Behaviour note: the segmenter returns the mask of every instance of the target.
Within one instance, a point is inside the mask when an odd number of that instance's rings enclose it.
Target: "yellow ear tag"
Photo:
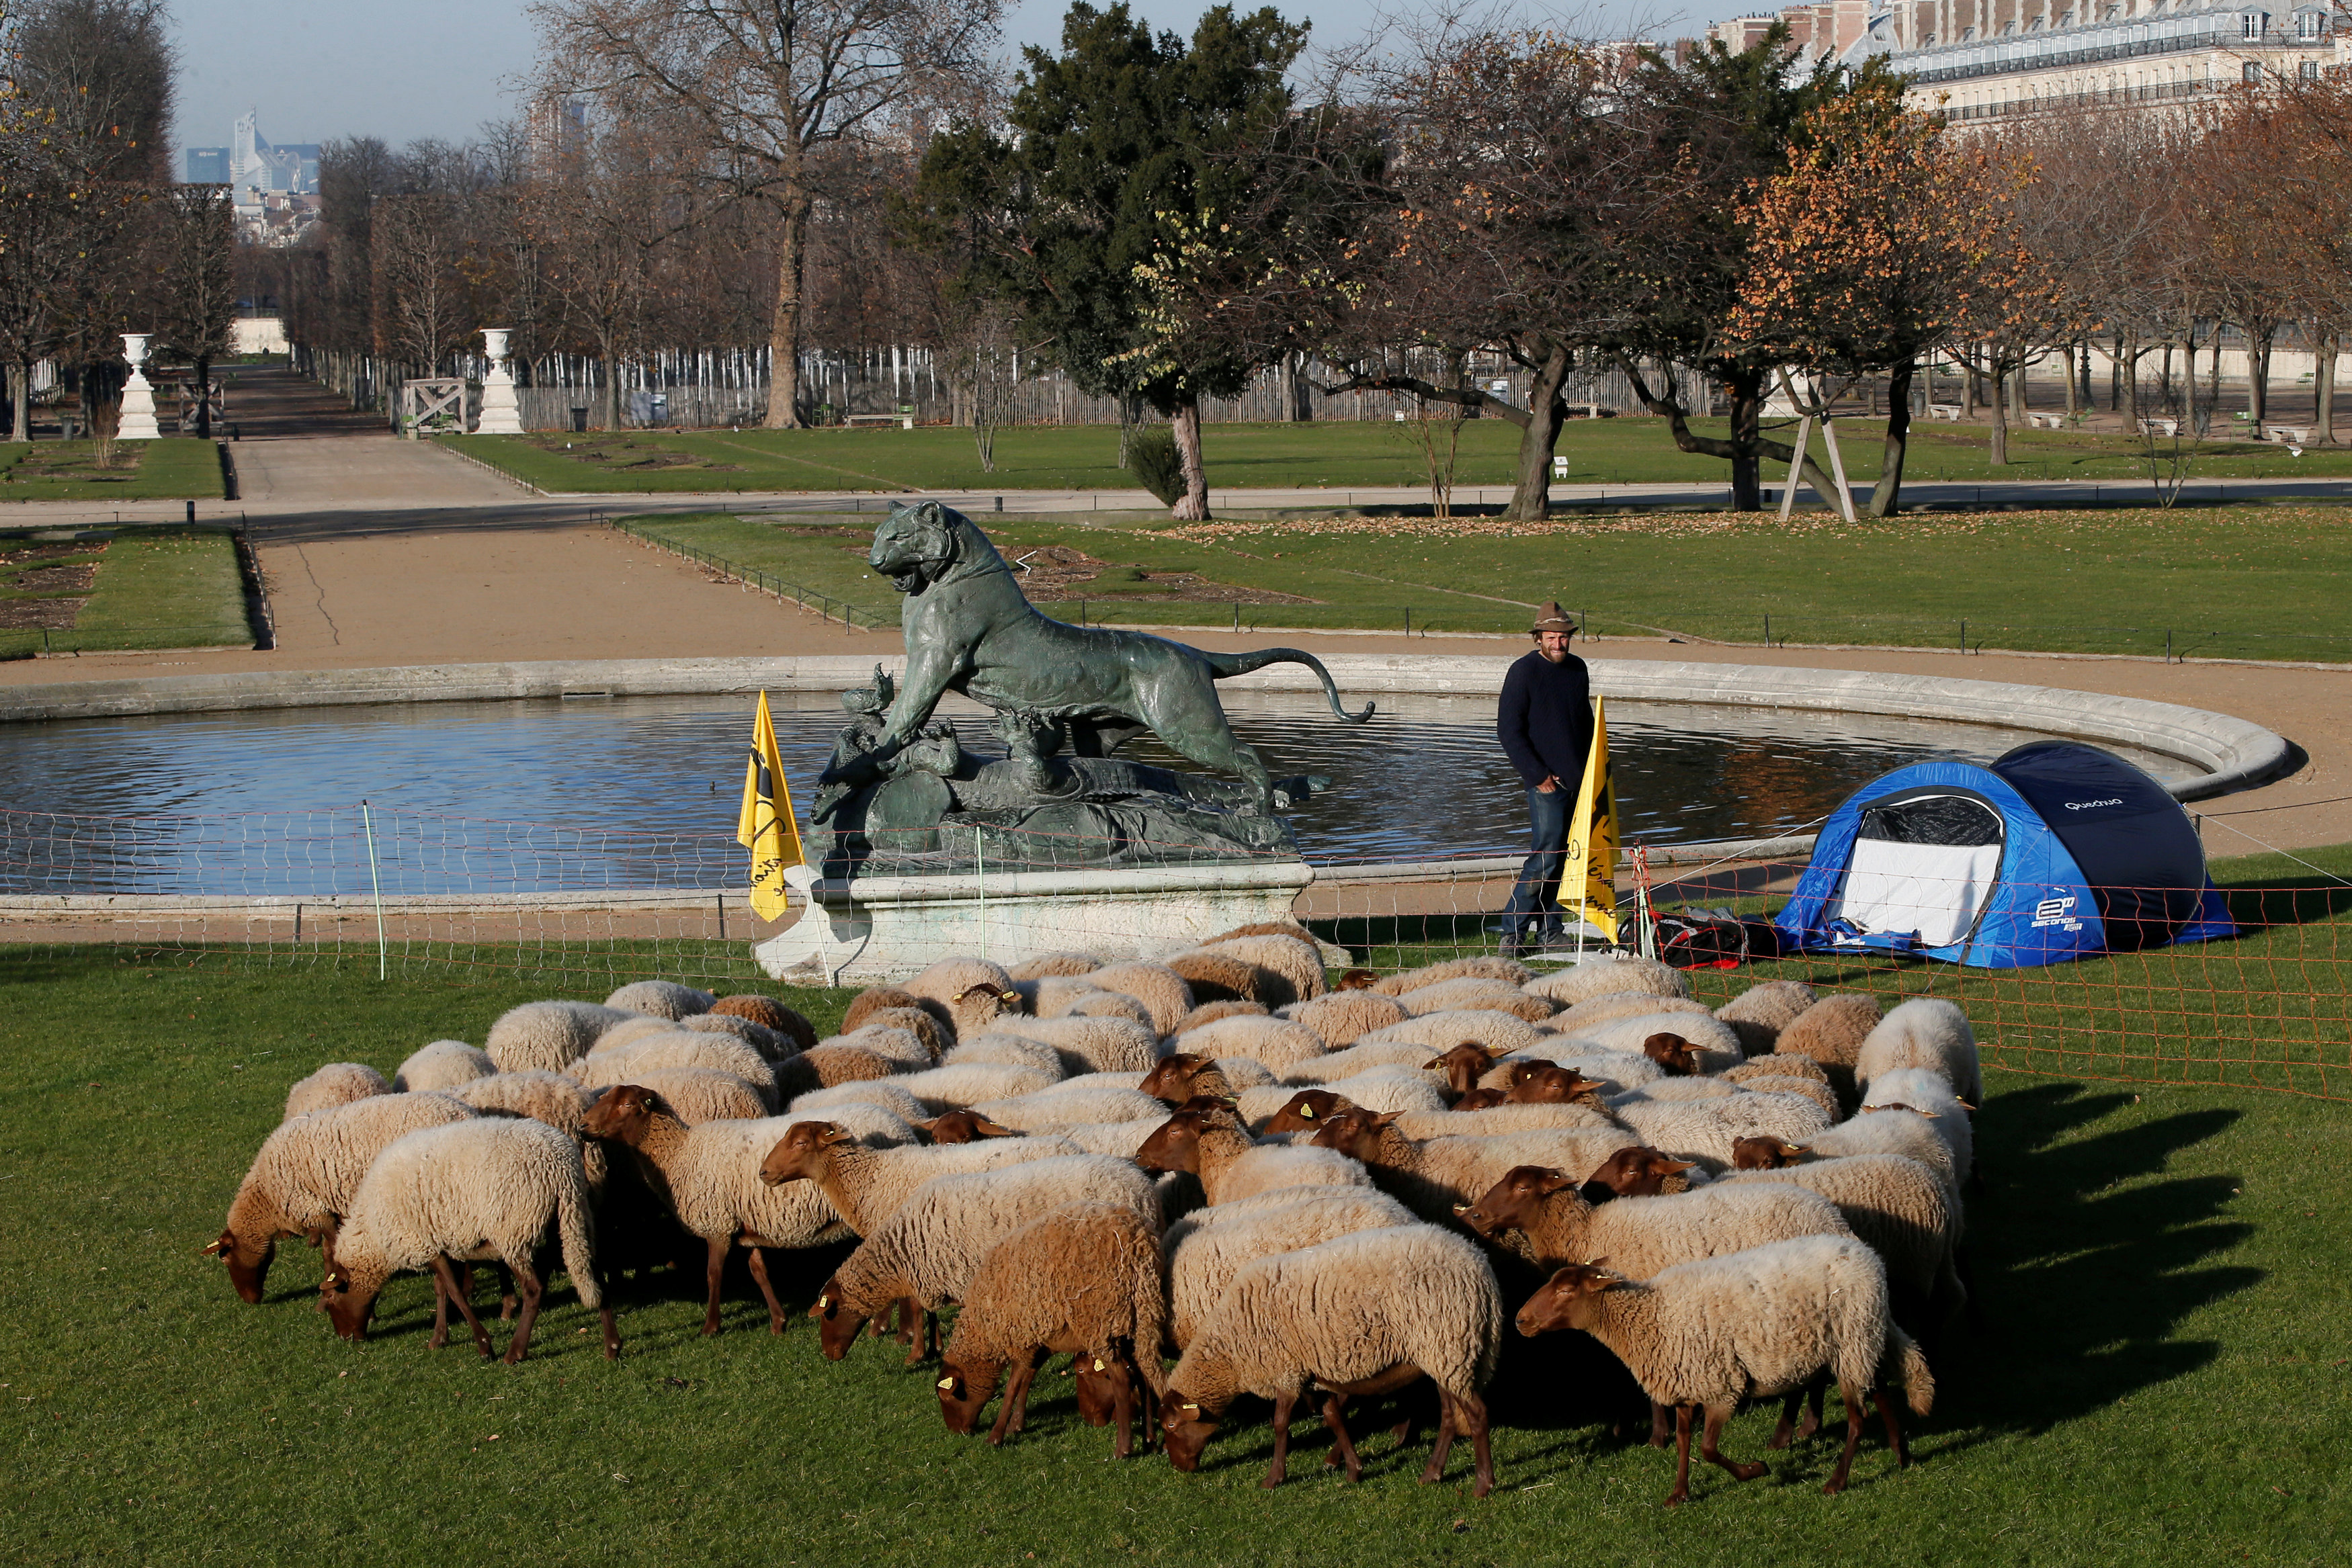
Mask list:
[[[954,1380],[952,1376],[940,1378],[937,1386],[942,1390],[952,1391],[954,1385]]]
[[[1093,1362],[1092,1371],[1101,1374],[1105,1369],[1105,1364],[1097,1357]]]
[[[1315,1113],[1314,1109],[1310,1106],[1301,1106],[1299,1113],[1303,1119],[1310,1120],[1314,1119]]]
[[[827,1309],[831,1305],[829,1295],[821,1294],[816,1302],[817,1307],[821,1310]]]

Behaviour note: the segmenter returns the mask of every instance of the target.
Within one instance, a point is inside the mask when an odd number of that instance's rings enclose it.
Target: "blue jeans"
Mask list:
[[[1545,931],[1559,931],[1563,925],[1563,913],[1556,894],[1563,871],[1570,814],[1574,805],[1574,792],[1563,783],[1549,792],[1531,788],[1526,790],[1530,823],[1530,853],[1527,856],[1505,911],[1507,927],[1514,932],[1524,928],[1531,917],[1538,916]]]

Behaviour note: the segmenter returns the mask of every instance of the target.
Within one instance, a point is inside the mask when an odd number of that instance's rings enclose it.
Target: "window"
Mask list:
[[[2259,62],[2248,61],[2242,66],[2242,80],[2248,84],[2258,84],[2262,80],[2263,73]]]
[[[2323,20],[2321,14],[2315,11],[2305,10],[2296,15],[2296,35],[2299,39],[2308,41],[2320,37]]]
[[[2246,41],[2259,41],[2263,37],[2266,16],[2263,13],[2250,11],[2242,15],[2242,37]]]
[[[2305,60],[2299,63],[2298,71],[2299,78],[2305,81],[2315,81],[2319,79],[2320,74],[2319,63],[2315,60]]]

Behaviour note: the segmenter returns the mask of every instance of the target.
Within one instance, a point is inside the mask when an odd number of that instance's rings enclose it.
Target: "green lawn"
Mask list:
[[[726,491],[1068,490],[1139,491],[1134,476],[1116,465],[1118,432],[1112,425],[1010,426],[996,436],[996,471],[982,472],[969,431],[944,426],[730,432],[656,431],[440,438],[547,491],[649,494]],[[1212,486],[1226,488],[1425,486],[1427,465],[1405,424],[1327,420],[1307,424],[1213,423],[1204,427],[1203,450]],[[2011,431],[2010,465],[1991,466],[1984,426],[1915,426],[1906,473],[1908,479],[1982,480],[2072,479],[2147,483],[2150,473],[2140,444],[2116,435],[2040,430]],[[1632,418],[1570,422],[1556,450],[1569,461],[1568,483],[1727,482],[1727,466],[1722,460],[1678,452],[1664,420]],[[2308,451],[2298,460],[2274,443],[2215,442],[2200,448],[2189,472],[2193,480],[2290,476],[2316,477],[2352,475],[2352,450]],[[1463,424],[1455,483],[1491,486],[1512,484],[1518,430],[1503,420],[1479,419]],[[1875,480],[1881,452],[1874,422],[1846,421],[1841,444],[1850,479]],[[1725,423],[1700,421],[1693,428],[1721,435]]]
[[[981,517],[1008,556],[1046,545],[1070,545],[1099,559],[1313,601],[1241,605],[1242,625],[1402,629],[1409,609],[1416,630],[1521,632],[1530,605],[1553,598],[1586,615],[1605,656],[1610,637],[1670,634],[1729,643],[1778,642],[1958,647],[1963,621],[1970,647],[2162,654],[2169,629],[2175,653],[2212,657],[2335,661],[2352,659],[2352,519],[2339,508],[2263,507],[2174,511],[1954,515],[1846,525],[1824,517],[1796,528],[1730,517],[1553,520],[1543,525],[1402,517],[1284,518],[1178,527],[1155,518]],[[630,528],[796,581],[859,607],[858,623],[896,623],[898,597],[863,564],[875,517],[740,517],[719,513],[626,518]],[[1083,590],[1086,601],[1046,603],[1061,618],[1130,625],[1227,625],[1235,605],[1215,596],[1103,574]]]
[[[190,498],[220,499],[224,493],[217,444],[212,441],[173,437],[117,444],[110,468],[98,467],[92,442],[0,443],[0,502],[35,500],[120,501]],[[0,523],[5,522],[5,507],[0,507]]]
[[[311,1306],[318,1264],[298,1246],[282,1252],[264,1306],[244,1308],[200,1252],[290,1082],[326,1059],[393,1064],[429,1038],[475,1039],[514,1001],[603,990],[635,972],[711,974],[703,962],[582,952],[593,979],[520,969],[560,956],[505,952],[506,968],[414,966],[380,983],[372,957],[274,966],[229,955],[22,947],[1,949],[0,1093],[9,1224],[0,1237],[0,1376],[8,1412],[0,1559],[28,1563],[335,1560],[467,1563],[530,1549],[551,1562],[982,1563],[2336,1563],[2352,1516],[2341,1454],[2352,1437],[2352,1249],[2336,1207],[2352,1167],[2352,1107],[2253,1089],[2113,1084],[1992,1071],[1977,1137],[1988,1189],[1971,1199],[1970,1231],[1985,1322],[1937,1350],[1938,1407],[1914,1429],[1916,1467],[1897,1475],[1873,1436],[1845,1498],[1821,1497],[1833,1447],[1770,1457],[1771,1477],[1742,1487],[1703,1469],[1691,1508],[1663,1511],[1669,1457],[1613,1440],[1599,1415],[1608,1369],[1567,1340],[1510,1341],[1493,1395],[1499,1490],[1471,1500],[1465,1455],[1437,1488],[1413,1484],[1422,1458],[1370,1438],[1360,1488],[1319,1471],[1326,1438],[1302,1422],[1290,1485],[1259,1491],[1268,1439],[1262,1409],[1244,1407],[1191,1478],[1153,1458],[1112,1464],[1104,1437],[1077,1424],[1065,1381],[1043,1377],[1028,1434],[1003,1451],[943,1432],[927,1371],[873,1341],[829,1365],[799,1316],[838,1253],[800,1259],[777,1270],[794,1323],[782,1342],[768,1337],[747,1279],[730,1278],[725,1335],[699,1339],[698,1282],[665,1270],[618,1286],[625,1359],[601,1360],[584,1312],[560,1291],[524,1367],[482,1366],[466,1349],[425,1350],[431,1291],[415,1278],[394,1284],[366,1346],[336,1343]],[[2100,1016],[2116,1024],[2138,999],[2084,967]],[[1771,1415],[1748,1412],[1726,1446],[1758,1457]],[[2343,1001],[2342,957],[2297,971]],[[797,998],[829,1027],[847,992]],[[1703,976],[1711,993],[1764,977]]]
[[[246,645],[254,643],[233,537],[220,529],[166,528],[120,531],[98,548],[0,567],[0,615],[14,606],[67,591],[24,586],[28,574],[60,566],[96,565],[95,580],[84,603],[69,627],[0,629],[0,657],[22,657],[42,650],[60,652]],[[0,551],[25,547],[25,539],[0,538]]]

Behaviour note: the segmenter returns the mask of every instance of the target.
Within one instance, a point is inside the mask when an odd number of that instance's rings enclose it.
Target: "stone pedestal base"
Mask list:
[[[153,440],[161,437],[152,386],[135,366],[123,388],[120,407],[117,437],[122,440]]]
[[[1304,861],[974,875],[816,881],[811,904],[792,927],[752,949],[766,974],[792,985],[868,985],[905,979],[945,956],[982,956],[1009,967],[1048,953],[1082,950],[1108,962],[1165,956],[1237,925],[1290,919],[1293,901],[1315,876]],[[1346,951],[1325,945],[1326,962],[1344,965]]]
[[[484,380],[476,430],[478,434],[520,434],[524,433],[520,418],[517,394],[511,378],[501,367],[491,371]]]

